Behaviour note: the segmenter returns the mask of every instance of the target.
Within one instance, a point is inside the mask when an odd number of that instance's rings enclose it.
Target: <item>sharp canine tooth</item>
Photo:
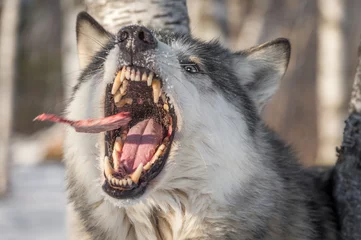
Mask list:
[[[135,76],[135,81],[140,81],[141,75],[140,77],[140,72],[138,69]]]
[[[112,89],[111,92],[113,95],[117,92],[121,84],[121,79],[120,81],[121,77],[120,79],[121,75],[121,73],[120,70],[117,74],[117,75],[113,83]]]
[[[132,68],[128,67],[126,69],[125,75],[126,79],[130,80],[128,79],[130,79],[131,69]]]
[[[132,181],[130,178],[127,178],[127,182],[129,186],[131,186],[133,182]]]
[[[135,79],[135,69],[132,69],[131,72],[130,78],[133,82]]]
[[[150,73],[148,76],[147,81],[147,85],[150,86],[152,85],[152,82],[154,74],[155,73],[151,72]]]
[[[160,95],[160,87],[161,83],[159,79],[154,79],[152,83],[153,93],[153,95],[154,103],[158,103]]]
[[[147,81],[147,77],[148,77],[146,72],[144,72],[142,76],[142,80],[141,78],[142,81]]]
[[[105,155],[104,162],[104,170],[106,177],[107,175],[108,180],[112,178],[112,174],[114,173],[114,169],[111,166],[110,161],[109,163],[109,158],[106,156]]]
[[[126,92],[128,84],[129,84],[129,82],[125,80],[121,86],[120,89],[120,94],[122,95]]]
[[[140,163],[136,170],[135,171],[131,176],[131,180],[135,183],[137,184],[139,181],[143,168],[143,163]]]

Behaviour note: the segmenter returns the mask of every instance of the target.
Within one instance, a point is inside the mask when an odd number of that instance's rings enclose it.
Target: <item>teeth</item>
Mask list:
[[[164,104],[163,106],[164,110],[167,110],[165,111],[169,112],[169,105],[168,104]]]
[[[135,79],[135,69],[132,69],[131,71],[130,78],[133,82]]]
[[[123,142],[120,137],[117,137],[115,141],[113,149],[117,151],[117,152],[121,152],[123,146]]]
[[[111,166],[110,161],[109,163],[109,158],[106,156],[105,155],[104,162],[104,171],[107,178],[110,179],[112,178],[112,174],[114,173],[114,169]]]
[[[160,80],[156,79],[154,79],[152,83],[153,93],[153,95],[154,103],[158,103],[161,91],[160,87],[161,83]]]
[[[166,96],[163,92],[161,96],[162,98],[162,100],[165,104],[167,101]]]
[[[118,170],[119,168],[119,164],[118,166],[119,162],[119,155],[118,150],[117,152],[114,148],[112,154],[114,169]]]
[[[127,87],[129,83],[128,81],[124,81],[120,88],[120,93],[121,95],[125,95],[126,89],[127,91]]]
[[[138,69],[135,76],[135,81],[140,81],[141,75],[140,77],[140,72]]]
[[[141,79],[143,81],[147,81],[147,79],[148,77],[146,72],[144,72]]]
[[[164,145],[166,144],[162,144],[158,149],[160,149],[162,152],[164,150],[166,146]]]
[[[150,73],[148,76],[147,81],[147,85],[150,86],[152,85],[152,82],[154,74],[155,73],[151,72]]]
[[[131,176],[131,180],[135,183],[137,184],[139,181],[143,168],[143,163],[140,163],[136,170],[135,171]]]
[[[119,180],[118,183],[119,186],[122,186],[123,185],[122,180]]]
[[[114,103],[115,103],[119,102],[122,96],[120,92],[121,91],[117,91],[114,96]]]
[[[116,106],[120,108],[121,107],[125,106],[126,104],[131,105],[133,101],[133,99],[131,98],[124,98],[126,99],[122,99],[120,102],[116,103]]]
[[[127,180],[128,185],[131,186],[133,182],[129,177]]]
[[[118,72],[113,84],[111,92],[113,95],[117,92],[121,84],[121,72],[122,72],[124,71],[120,71]]]
[[[118,185],[119,184],[119,180],[115,178],[112,178],[111,181],[113,185]]]
[[[127,180],[123,179],[118,182],[121,182],[123,186],[126,186],[127,184]]]
[[[127,67],[125,75],[126,79],[130,79],[131,69],[130,67]]]
[[[149,162],[144,166],[144,170],[149,170],[152,164],[153,163]]]

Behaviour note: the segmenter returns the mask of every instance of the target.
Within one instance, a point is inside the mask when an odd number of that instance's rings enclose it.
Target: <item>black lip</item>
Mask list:
[[[127,189],[122,190],[112,186],[106,178],[101,188],[110,196],[117,199],[122,199],[137,198],[141,196],[145,191],[148,185],[162,170],[166,162],[170,152],[172,146],[171,145],[173,141],[177,125],[177,119],[173,106],[170,109],[170,114],[172,118],[172,127],[173,131],[169,138],[168,146],[164,154],[155,162],[150,169],[145,172],[143,172],[137,184],[133,183],[134,184]],[[107,150],[111,148],[108,143],[110,142],[111,138],[110,134],[106,131],[105,138],[106,147],[105,145],[106,152],[105,150],[106,156],[110,152]],[[105,101],[105,109],[107,109],[111,100],[110,98],[106,96]],[[111,91],[112,84],[108,84],[106,91],[107,93]]]

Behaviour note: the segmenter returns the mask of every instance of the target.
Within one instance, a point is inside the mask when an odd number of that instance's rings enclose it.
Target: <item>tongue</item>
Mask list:
[[[130,129],[127,135],[122,151],[121,157],[120,159],[121,163],[125,168],[128,173],[134,172],[141,162],[144,165],[149,162],[155,153],[157,146],[161,143],[163,136],[163,129],[161,125],[157,123],[154,119],[147,119],[138,123]]]

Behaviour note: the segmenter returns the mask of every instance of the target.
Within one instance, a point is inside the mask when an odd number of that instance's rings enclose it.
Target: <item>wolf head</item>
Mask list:
[[[74,119],[99,118],[128,110],[132,115],[132,120],[127,126],[100,134],[80,134],[68,129],[65,151],[65,156],[70,178],[78,183],[78,191],[86,189],[95,196],[93,200],[98,200],[100,195],[115,205],[135,204],[140,201],[152,205],[157,205],[164,200],[174,201],[175,196],[188,196],[192,193],[209,195],[212,201],[225,202],[234,189],[249,181],[256,172],[262,171],[262,158],[256,149],[262,148],[262,143],[256,140],[258,126],[263,124],[259,114],[276,90],[289,62],[290,52],[290,45],[287,39],[279,39],[241,52],[232,52],[220,45],[217,41],[203,42],[188,35],[179,35],[166,32],[159,32],[135,25],[124,27],[114,34],[108,32],[86,13],[80,13],[77,22],[78,55],[83,72],[74,90],[71,102],[68,108],[68,117]]]

